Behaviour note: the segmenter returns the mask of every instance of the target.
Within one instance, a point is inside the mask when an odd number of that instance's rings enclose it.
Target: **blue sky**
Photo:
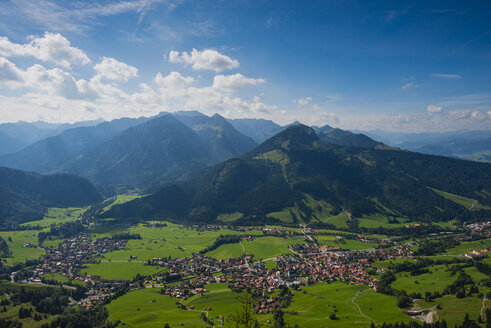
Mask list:
[[[127,116],[153,115],[161,111],[198,110],[210,115],[216,112],[231,118],[244,117],[267,118],[283,124],[296,120],[312,125],[328,124],[349,129],[377,129],[412,132],[469,129],[491,129],[491,3],[486,1],[232,1],[138,0],[60,1],[5,0],[0,5],[0,122],[42,120],[55,122]]]

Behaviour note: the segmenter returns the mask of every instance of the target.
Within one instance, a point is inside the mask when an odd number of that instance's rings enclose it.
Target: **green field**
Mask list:
[[[395,217],[395,219],[400,223],[389,223],[389,219],[386,215],[378,214],[373,214],[371,215],[367,215],[360,218],[357,218],[359,223],[359,227],[374,228],[382,227],[389,228],[395,228],[405,226],[411,223],[416,223],[409,220],[405,218]]]
[[[321,219],[322,222],[332,224],[338,228],[345,228],[347,227],[347,223],[349,219],[349,217],[346,212],[342,211],[340,214],[333,216],[326,217]]]
[[[302,287],[302,291],[294,291],[294,302],[284,311],[291,314],[285,315],[286,321],[292,325],[297,324],[301,327],[324,327],[328,326],[337,327],[368,327],[372,320],[379,323],[383,322],[410,321],[396,305],[396,300],[392,297],[376,293],[365,286],[359,285],[348,285],[340,282],[336,282],[331,284],[322,284],[306,287]],[[338,320],[332,320],[328,317],[336,308]],[[361,315],[354,303],[358,304],[362,313],[368,317]],[[359,290],[365,290],[359,293],[355,299],[355,296]]]
[[[92,230],[91,234],[93,238],[99,238],[104,236],[108,236],[123,232],[127,232],[139,234],[143,239],[129,240],[125,250],[118,250],[104,255],[107,260],[115,260],[122,261],[130,259],[130,256],[136,256],[138,260],[146,260],[154,258],[160,258],[169,256],[181,258],[189,256],[193,253],[197,253],[213,243],[216,238],[223,234],[259,235],[263,233],[257,230],[242,232],[222,229],[217,231],[209,231],[199,232],[195,230],[184,229],[176,225],[170,224],[166,227],[156,228],[151,228],[140,225],[135,227],[109,226],[99,226]]]
[[[135,199],[143,197],[144,196],[134,195],[118,195],[112,199],[113,201],[109,204],[103,208],[103,212],[106,211],[107,211],[115,205],[122,204],[130,201]]]
[[[400,273],[396,274],[396,281],[392,283],[392,287],[399,290],[405,290],[409,294],[415,292],[420,292],[423,296],[426,291],[432,292],[436,291],[443,292],[446,286],[450,284],[457,279],[457,275],[451,276],[451,271],[446,271],[447,267],[444,265],[434,265],[428,269],[432,272],[414,276],[412,276],[408,273]]]
[[[178,309],[175,303],[178,300],[169,296],[160,294],[160,288],[147,288],[131,292],[115,300],[106,306],[109,313],[109,320],[113,321],[120,320],[124,323],[126,327],[161,328],[167,323],[172,327],[180,326],[182,322],[187,327],[207,327],[200,317],[200,313],[192,312]]]
[[[418,302],[418,306],[423,309],[432,307],[439,303],[441,309],[437,309],[438,316],[445,319],[449,327],[453,327],[458,324],[461,324],[467,312],[469,315],[470,319],[477,321],[482,305],[482,299],[474,296],[463,298],[457,298],[453,295],[448,295],[434,300],[433,302],[425,302],[422,300]],[[491,308],[491,305],[488,300],[487,308]]]
[[[446,254],[451,255],[459,255],[464,254],[472,250],[481,250],[485,248],[491,247],[491,238],[486,239],[467,242],[466,241],[462,242],[460,242],[460,244],[453,248],[451,248],[446,251]]]
[[[457,195],[443,191],[437,189],[431,188],[434,192],[447,199],[463,206],[467,208],[467,209],[478,210],[484,209],[486,210],[491,209],[491,207],[483,205],[477,202],[476,200],[472,199],[462,196]]]
[[[206,256],[210,256],[215,258],[219,260],[234,258],[238,257],[244,254],[244,250],[240,243],[236,243],[234,244],[228,244],[222,245],[216,249],[206,253]]]
[[[233,222],[239,219],[243,216],[243,214],[239,212],[234,212],[234,213],[218,215],[217,220],[226,223]]]
[[[317,236],[319,243],[333,247],[340,247],[341,249],[356,250],[369,249],[374,248],[378,245],[374,243],[368,243],[357,240],[349,239],[343,239],[339,240],[334,236]]]
[[[59,224],[68,222],[72,222],[80,219],[82,214],[88,209],[86,208],[68,207],[70,208],[48,208],[48,210],[44,216],[42,220],[32,221],[22,224],[28,226],[35,226],[48,227],[54,224]]]
[[[254,259],[257,260],[275,257],[285,254],[292,254],[290,250],[288,249],[291,245],[304,242],[300,236],[296,237],[293,239],[279,237],[267,236],[265,237],[259,237],[252,241],[242,241],[243,248],[240,243],[234,244],[228,244],[222,245],[216,249],[205,254],[208,256],[212,256],[218,259],[225,259],[238,257],[244,254],[244,248],[247,254],[254,255]]]
[[[147,275],[154,274],[163,270],[162,268],[144,265],[144,263],[136,262],[102,262],[97,264],[88,264],[87,267],[80,270],[81,273],[87,275],[94,275],[99,276],[103,279],[114,280],[130,280],[135,277],[137,273],[143,275]]]
[[[12,257],[6,259],[8,264],[24,262],[27,259],[36,259],[45,254],[44,250],[39,248],[35,248],[25,247],[26,244],[31,243],[37,245],[38,238],[37,240],[38,231],[34,230],[28,230],[24,231],[0,231],[0,237],[4,238],[7,242],[10,250],[12,254]],[[9,239],[10,236],[11,242]]]

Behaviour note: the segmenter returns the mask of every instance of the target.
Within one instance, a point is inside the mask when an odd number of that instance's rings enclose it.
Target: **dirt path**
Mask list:
[[[486,294],[483,298],[483,300],[481,309],[480,314],[482,319],[485,320],[486,320],[485,313],[487,300],[488,300],[486,296]]]
[[[245,247],[242,243],[243,242],[239,242],[243,249],[245,255],[247,255],[247,253]],[[248,269],[250,270],[250,267],[248,262],[246,258],[245,261],[245,262]]]
[[[472,202],[472,204],[469,208],[469,210],[472,210],[475,205],[477,204],[477,200],[475,200],[473,204]]]
[[[355,303],[355,300],[358,296],[360,292],[365,291],[363,290],[358,290],[357,292],[352,299],[351,302],[355,305],[358,310],[360,315],[366,318],[371,322],[374,322],[374,320],[366,315],[361,311],[361,309],[357,303]]]

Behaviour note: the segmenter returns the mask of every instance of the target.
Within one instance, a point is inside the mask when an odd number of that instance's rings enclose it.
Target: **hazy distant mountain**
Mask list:
[[[236,130],[227,120],[218,114],[209,117],[205,115],[183,115],[180,113],[175,113],[173,116],[196,132],[201,138],[207,142],[211,153],[211,157],[217,162],[234,157],[239,156],[254,148],[257,145],[255,141]]]
[[[232,125],[235,129],[241,133],[254,139],[257,143],[261,143],[270,138],[285,128],[270,120],[260,119],[245,119],[230,119],[228,120]]]
[[[40,218],[48,207],[84,206],[96,202],[101,201],[101,197],[92,184],[85,179],[71,175],[62,174],[50,175],[41,175],[34,173],[0,167],[0,226],[3,226],[9,222],[16,224],[35,219]]]
[[[326,125],[320,128],[315,129],[317,134],[321,140],[330,143],[343,146],[350,146],[364,148],[370,148],[383,147],[386,146],[382,143],[374,140],[367,136],[363,134],[357,134],[346,130],[342,130],[338,128],[333,128],[328,125]]]
[[[491,165],[451,159],[398,150],[372,149],[339,146],[322,142],[311,128],[301,125],[289,127],[242,157],[220,163],[199,177],[186,182],[164,188],[155,194],[114,208],[106,215],[112,217],[164,217],[195,221],[214,221],[220,215],[242,216],[244,220],[269,220],[276,214],[292,216],[294,221],[320,221],[345,209],[356,217],[366,214],[379,212],[389,215],[410,217],[412,219],[429,221],[490,215],[491,211],[472,211],[443,197],[431,188],[441,190],[476,199],[482,204],[491,205]]]
[[[16,152],[29,145],[35,142],[48,137],[57,135],[67,129],[84,126],[89,126],[96,125],[102,121],[98,120],[96,121],[89,121],[79,122],[72,124],[55,124],[38,121],[30,123],[21,121],[14,123],[8,123],[0,124],[0,155]]]
[[[423,153],[453,157],[471,160],[491,162],[491,131],[457,131],[437,133],[413,133],[407,134],[403,133],[380,131],[365,131],[366,134],[389,145]]]
[[[56,172],[67,161],[84,150],[107,140],[108,139],[117,135],[126,129],[144,122],[148,120],[147,118],[132,119],[128,118],[124,118],[102,123],[95,126],[90,126],[67,129],[59,135],[40,140],[15,153],[0,156],[0,165],[18,169],[39,172]]]
[[[134,187],[139,187],[151,185],[159,186],[164,180],[177,178],[229,158],[239,156],[255,147],[256,143],[252,139],[241,134],[225,119],[219,115],[209,117],[197,112],[179,112],[173,114],[161,113],[156,118],[121,119],[103,123],[93,127],[87,127],[67,130],[58,136],[42,140],[16,153],[0,157],[0,165],[39,172],[64,172],[83,176],[98,184],[107,185],[122,184]]]

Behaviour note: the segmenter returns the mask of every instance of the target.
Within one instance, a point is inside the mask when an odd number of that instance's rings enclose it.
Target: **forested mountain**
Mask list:
[[[162,217],[195,221],[211,222],[224,215],[242,216],[242,220],[264,220],[268,217],[279,217],[274,213],[293,212],[294,221],[322,221],[324,217],[334,215],[344,210],[356,217],[372,213],[382,213],[406,217],[416,220],[431,221],[447,220],[467,216],[490,216],[490,210],[470,211],[465,207],[443,197],[434,190],[445,191],[475,199],[481,204],[491,206],[491,165],[471,162],[390,149],[372,149],[339,146],[322,142],[311,128],[301,125],[288,128],[240,158],[232,159],[217,165],[199,177],[184,183],[167,187],[152,195],[115,207],[105,215],[109,217]]]
[[[8,123],[0,124],[0,156],[6,154],[16,152],[29,145],[40,140],[48,137],[57,135],[67,129],[78,127],[95,125],[101,121],[89,121],[79,122],[72,124],[55,124],[43,122],[34,122],[30,123],[22,121],[14,123]]]
[[[47,207],[55,207],[84,206],[101,200],[101,196],[90,182],[82,178],[76,176],[64,174],[48,175],[41,175],[34,173],[0,167],[0,226],[4,226],[9,222],[16,224],[41,217],[45,211]]]
[[[127,128],[140,124],[148,120],[147,118],[132,119],[128,118],[123,118],[108,122],[104,122],[94,126],[79,127],[65,130],[61,134],[43,139],[15,153],[5,155],[0,157],[0,165],[18,169],[46,173],[55,172],[74,156],[89,148],[99,144],[119,134]]]

